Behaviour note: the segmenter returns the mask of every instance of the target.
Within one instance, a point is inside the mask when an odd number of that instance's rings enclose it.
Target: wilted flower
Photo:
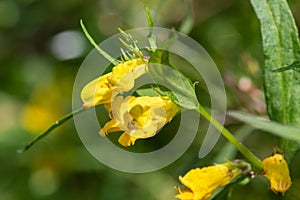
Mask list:
[[[130,146],[134,144],[136,139],[143,139],[151,137],[155,135],[159,129],[160,129],[176,115],[180,108],[170,100],[165,97],[152,97],[146,96],[138,97],[130,96],[124,99],[123,97],[117,96],[114,101],[110,104],[106,104],[106,109],[110,112],[110,116],[112,120],[105,124],[105,125],[100,132],[101,135],[106,135],[111,132],[124,131],[118,141],[124,146]]]
[[[289,169],[287,163],[284,158],[282,154],[277,153],[272,156],[267,158],[262,161],[263,172],[265,176],[269,179],[270,183],[270,187],[273,192],[277,193],[279,192],[283,194],[288,190],[291,185],[291,179],[289,173]]]
[[[113,96],[111,95],[116,95],[120,92],[128,91],[134,87],[134,81],[140,76],[146,72],[146,62],[141,58],[133,59],[119,64],[114,67],[110,73],[103,75],[87,84],[83,89],[81,93],[81,98],[84,103],[83,106],[87,108],[93,106],[97,106],[95,105],[110,103]]]
[[[176,198],[183,200],[205,200],[209,199],[217,188],[222,187],[228,184],[242,172],[242,170],[229,163],[225,163],[221,164],[218,164],[214,166],[205,167],[200,169],[200,168],[193,169],[188,172],[184,177],[179,177],[180,182],[187,188],[183,191],[178,187],[176,187],[179,193]]]

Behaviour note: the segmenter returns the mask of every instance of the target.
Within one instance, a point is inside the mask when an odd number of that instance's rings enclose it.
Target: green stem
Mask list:
[[[213,125],[226,139],[230,142],[243,154],[246,159],[248,159],[257,170],[262,170],[262,165],[261,160],[254,155],[248,148],[241,143],[224,127],[215,119],[200,105],[199,105],[197,111]]]
[[[146,13],[148,24],[149,30],[148,41],[150,45],[151,50],[154,51],[157,49],[156,41],[155,37],[153,33],[153,20],[152,16],[148,7],[146,7]]]
[[[115,65],[119,64],[119,62],[108,54],[98,46],[94,40],[90,35],[87,30],[84,24],[82,18],[80,21],[80,24],[85,35],[90,42],[96,49],[100,54],[113,64]]]
[[[30,148],[38,141],[49,134],[50,132],[70,119],[75,115],[85,110],[87,110],[82,107],[72,112],[67,114],[60,119],[58,120],[54,123],[47,129],[30,142],[24,147],[23,148],[18,150],[19,153],[22,153]]]

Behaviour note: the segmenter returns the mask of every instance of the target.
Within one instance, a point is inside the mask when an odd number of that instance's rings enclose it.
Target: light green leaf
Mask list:
[[[139,96],[152,96],[150,97],[154,96],[157,96],[157,93],[156,93],[154,88],[149,87],[147,88],[141,88],[135,91]]]
[[[146,14],[148,23],[148,27],[150,28],[153,28],[153,20],[152,16],[148,7],[146,5],[145,11],[146,9]],[[151,32],[150,34],[152,34]]]
[[[153,53],[151,54],[148,66],[148,71],[152,79],[162,91],[166,93],[172,101],[184,108],[189,109],[197,109],[199,104],[195,93],[195,89],[193,83],[187,78],[183,74],[176,70],[172,66],[169,61],[169,56],[167,51],[158,49]],[[165,86],[163,88],[159,87],[159,85]],[[166,87],[168,90],[167,92],[165,89]]]
[[[251,115],[239,112],[228,112],[228,115],[236,119],[251,125],[252,126],[256,128],[273,134],[280,137],[295,141],[298,145],[300,142],[300,127],[285,125],[273,121],[269,121],[265,119],[260,117],[252,116]]]
[[[285,124],[296,125],[300,125],[300,73],[293,70],[288,70],[278,73],[273,71],[300,60],[300,46],[297,27],[296,27],[294,19],[286,0],[250,0],[261,23],[261,27],[263,47],[265,57],[264,76],[264,84],[268,115],[272,121],[276,121]],[[285,155],[290,159],[300,148],[299,144],[286,139],[282,139],[279,145],[279,148],[284,151]],[[292,134],[289,132],[285,132],[285,134]],[[289,136],[285,136],[284,138],[289,138]]]
[[[161,90],[161,88],[160,87],[151,85],[152,86],[143,87],[145,88],[140,88],[135,91],[138,94],[136,95],[143,96],[152,96],[150,97],[157,96],[169,96],[170,91],[165,91]]]
[[[194,18],[193,5],[193,1],[191,0],[185,0],[186,11],[185,12],[185,17],[179,29],[179,31],[185,34],[189,34],[191,31],[194,25],[194,20],[195,22]]]
[[[150,46],[151,50],[155,51],[157,47],[156,43],[156,39],[153,33],[153,25],[154,25],[152,16],[148,7],[146,7],[146,14],[148,23],[149,31],[148,39]]]

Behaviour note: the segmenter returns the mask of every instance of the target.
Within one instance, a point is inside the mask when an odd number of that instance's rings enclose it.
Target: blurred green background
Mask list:
[[[184,19],[186,2],[182,0],[134,0],[130,1],[108,0],[62,0],[58,1],[48,0],[0,0],[0,174],[0,200],[49,199],[97,199],[110,200],[131,199],[160,200],[173,199],[177,191],[172,187],[179,185],[178,176],[183,175],[191,168],[210,165],[216,162],[223,162],[224,152],[229,154],[232,150],[224,151],[226,141],[221,137],[213,151],[206,157],[200,160],[198,153],[207,123],[203,119],[200,123],[203,127],[192,145],[182,157],[166,168],[147,174],[128,174],[114,170],[100,163],[89,154],[81,142],[71,121],[59,128],[28,151],[22,154],[15,152],[58,118],[71,111],[72,89],[77,70],[87,54],[93,49],[81,32],[78,20],[83,19],[94,39],[99,42],[116,33],[118,26],[124,30],[146,26],[145,5],[149,6],[154,17],[155,26],[178,29]],[[213,58],[222,74],[226,86],[228,110],[241,110],[262,116],[266,115],[262,89],[261,66],[263,62],[259,25],[249,1],[229,0],[193,0],[193,7],[195,19],[193,27],[189,35],[201,44]],[[254,130],[228,118],[226,123],[229,129],[244,138],[244,142],[260,159],[269,156],[276,145],[277,139],[269,134]],[[259,176],[245,186],[233,186],[232,199],[255,200],[282,199],[269,191],[267,180]],[[300,158],[299,153],[290,165],[293,183],[291,190],[285,194],[285,199],[300,199],[300,174],[299,170]],[[289,2],[296,20],[300,24],[300,1],[292,0]],[[242,158],[238,153],[236,158]]]

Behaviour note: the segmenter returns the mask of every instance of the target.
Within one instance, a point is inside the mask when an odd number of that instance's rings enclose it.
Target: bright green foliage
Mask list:
[[[174,102],[184,108],[189,109],[197,109],[199,103],[198,102],[193,83],[191,81],[178,71],[173,69],[171,64],[169,62],[169,52],[162,50],[158,49],[151,54],[149,62],[148,69],[150,76],[154,82],[159,84],[166,85],[168,88],[167,94],[171,99]]]
[[[295,24],[294,19],[286,1],[287,0],[250,0],[261,23],[261,27],[264,55],[265,55],[264,78],[264,83],[267,106],[267,111],[270,119],[285,124],[300,125],[300,73],[293,70],[287,70],[280,73],[273,71],[276,69],[289,65],[294,62],[300,60],[300,47],[297,28]],[[292,158],[296,151],[298,151],[300,147],[299,143],[292,141],[282,139],[280,143],[280,147],[285,153],[289,161]],[[289,134],[287,131],[285,134]]]

